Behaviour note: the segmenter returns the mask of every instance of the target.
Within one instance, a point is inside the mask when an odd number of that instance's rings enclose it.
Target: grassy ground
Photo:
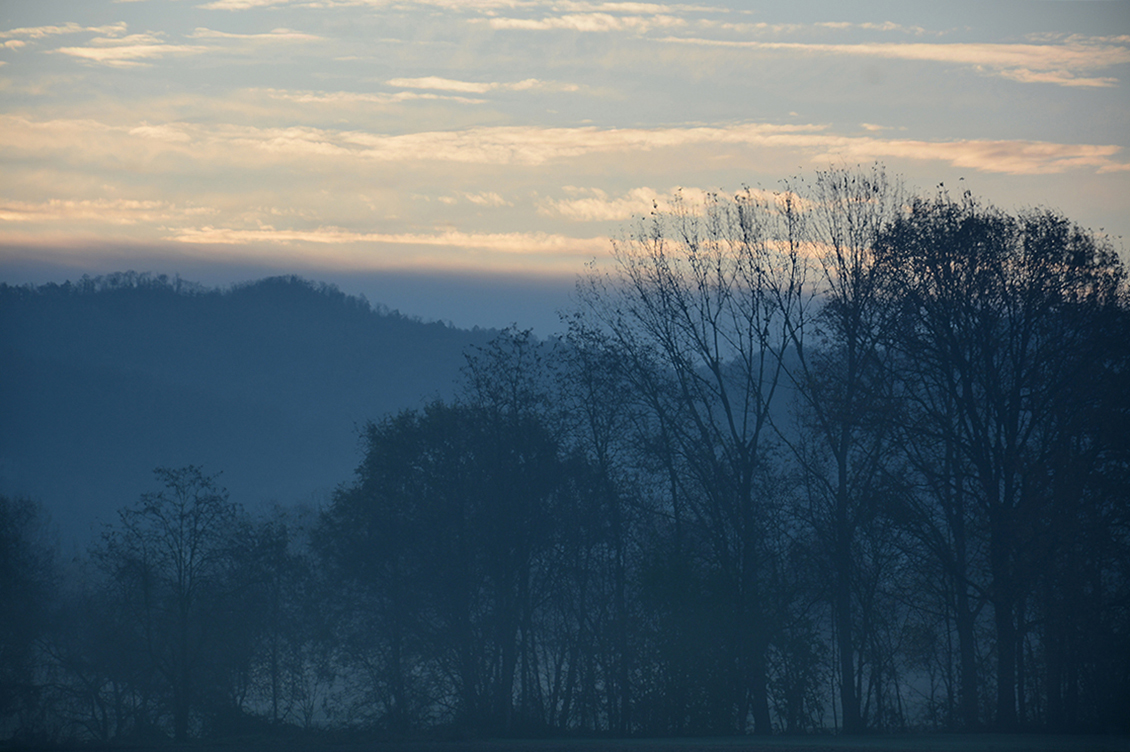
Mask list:
[[[152,746],[104,745],[75,748],[96,752],[526,752],[698,752],[894,752],[1130,752],[1130,738],[1109,736],[915,734],[849,738],[828,736],[753,738],[672,739],[652,740],[540,740],[376,742],[372,741],[244,738],[213,742],[170,743]],[[18,750],[0,743],[0,750]]]

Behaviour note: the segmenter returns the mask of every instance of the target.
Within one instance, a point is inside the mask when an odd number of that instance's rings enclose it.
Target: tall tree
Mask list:
[[[808,477],[814,508],[810,518],[825,549],[839,668],[839,691],[844,733],[859,734],[866,728],[861,711],[859,660],[866,639],[856,622],[861,578],[858,540],[861,526],[876,513],[884,463],[889,457],[891,385],[888,350],[883,344],[891,314],[875,258],[875,243],[900,206],[902,189],[888,181],[881,167],[869,170],[839,170],[817,173],[814,184],[805,192],[806,204],[789,224],[798,228],[790,237],[800,236],[814,269],[810,304],[800,309],[805,315],[788,318],[792,356],[788,368],[803,426],[800,437],[792,430],[783,433]]]
[[[663,378],[673,402],[652,401],[662,412],[657,417],[680,456],[687,481],[694,484],[697,522],[706,530],[723,580],[730,583],[729,613],[716,638],[733,644],[735,661],[727,679],[730,709],[722,727],[743,732],[752,713],[755,734],[771,734],[766,659],[772,629],[770,609],[766,607],[762,566],[764,525],[763,502],[758,493],[771,409],[781,374],[781,355],[788,345],[784,326],[800,295],[795,248],[781,249],[770,231],[778,202],[789,202],[792,196],[770,197],[748,190],[732,199],[712,195],[700,208],[677,199],[671,212],[657,212],[614,246],[615,268],[608,279],[591,279],[581,293],[588,312],[610,333],[630,364],[656,363],[657,368],[638,371],[644,379]]]
[[[573,318],[560,359],[562,371],[559,377],[561,398],[569,417],[570,443],[588,458],[595,473],[594,504],[584,528],[591,533],[587,544],[607,551],[607,556],[594,556],[589,562],[596,580],[610,582],[610,592],[596,593],[610,610],[605,637],[609,648],[599,652],[611,658],[605,672],[609,730],[625,736],[632,731],[633,663],[632,633],[637,625],[632,614],[629,575],[633,550],[634,517],[628,497],[632,492],[627,478],[632,431],[639,404],[632,397],[626,364],[621,361],[620,354],[604,334],[586,326],[580,318]]]
[[[10,718],[16,717],[13,732],[26,734],[34,731],[26,725],[35,716],[38,702],[41,659],[37,646],[46,635],[58,585],[55,558],[46,530],[44,511],[30,499],[0,496],[0,723],[8,724]]]
[[[935,432],[959,455],[949,465],[968,477],[968,483],[952,483],[953,493],[969,493],[982,515],[988,548],[989,600],[993,607],[996,661],[996,723],[1001,729],[1016,729],[1024,701],[1023,648],[1026,625],[1024,604],[1035,582],[1042,537],[1056,534],[1046,528],[1049,514],[1056,506],[1046,469],[1064,456],[1055,429],[1062,413],[1074,414],[1073,385],[1085,382],[1090,372],[1104,369],[1102,349],[1093,346],[1097,323],[1112,307],[1123,304],[1125,273],[1116,255],[1098,239],[1050,211],[1033,211],[1014,217],[978,203],[968,195],[956,202],[943,193],[932,200],[916,199],[884,236],[882,255],[890,274],[901,281],[900,295],[904,318],[898,333],[912,389],[938,395],[917,404],[929,422],[921,427]]]
[[[375,609],[372,635],[377,640],[388,713],[395,719],[405,714],[425,687],[413,686],[423,676],[443,677],[430,688],[430,713],[438,712],[440,703],[456,708],[455,721],[487,732],[508,733],[528,721],[527,710],[544,719],[537,654],[538,606],[553,599],[540,588],[554,581],[545,575],[568,493],[568,470],[555,437],[532,413],[494,414],[486,406],[431,404],[421,412],[407,412],[366,427],[366,453],[354,485],[339,490],[324,517],[318,537],[322,551],[364,596],[357,605]]]
[[[184,740],[188,735],[191,714],[198,704],[198,679],[210,662],[217,644],[217,610],[223,597],[230,593],[233,562],[237,561],[234,534],[239,531],[240,510],[213,476],[206,476],[198,466],[159,468],[153,472],[164,488],[143,494],[138,504],[120,511],[119,525],[106,533],[96,555],[111,579],[129,617],[128,625],[169,691],[175,739]]]

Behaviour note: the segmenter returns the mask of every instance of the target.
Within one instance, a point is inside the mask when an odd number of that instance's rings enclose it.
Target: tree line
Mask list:
[[[159,734],[182,738],[282,727],[359,727],[388,733],[681,735],[920,729],[1126,731],[1130,698],[1130,312],[1125,270],[1109,242],[1047,209],[1007,213],[965,194],[910,195],[877,168],[827,171],[770,192],[750,190],[652,212],[615,240],[611,270],[583,277],[565,336],[546,342],[516,328],[469,352],[458,398],[374,420],[362,429],[362,463],[320,510],[281,510],[253,519],[199,466],[157,469],[155,482],[83,556],[68,564],[52,559],[32,502],[5,498],[0,506],[1,716],[7,735],[109,739]]]

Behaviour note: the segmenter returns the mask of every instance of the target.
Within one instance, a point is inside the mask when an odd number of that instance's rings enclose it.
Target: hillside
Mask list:
[[[467,347],[488,341],[492,332],[460,330],[440,323],[425,323],[375,306],[333,288],[292,277],[271,278],[219,291],[177,280],[128,273],[60,285],[0,287],[0,477],[0,493],[28,495],[45,502],[65,538],[85,543],[116,511],[150,487],[154,466],[200,464],[209,473],[223,471],[222,481],[234,498],[253,509],[274,501],[286,504],[316,500],[350,477],[357,460],[357,430],[365,421],[451,393]]]

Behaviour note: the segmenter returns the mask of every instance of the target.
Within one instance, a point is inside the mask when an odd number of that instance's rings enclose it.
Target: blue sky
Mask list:
[[[692,199],[705,192],[779,188],[781,179],[827,167],[882,162],[912,187],[929,192],[941,182],[1009,209],[1047,205],[1115,239],[1130,236],[1130,3],[1081,0],[974,3],[669,3],[530,0],[157,0],[5,1],[0,12],[0,281],[41,282],[125,269],[175,274],[217,285],[285,272],[326,280],[410,314],[490,327],[515,321],[547,333],[586,263],[606,263],[612,236],[680,188]]]

